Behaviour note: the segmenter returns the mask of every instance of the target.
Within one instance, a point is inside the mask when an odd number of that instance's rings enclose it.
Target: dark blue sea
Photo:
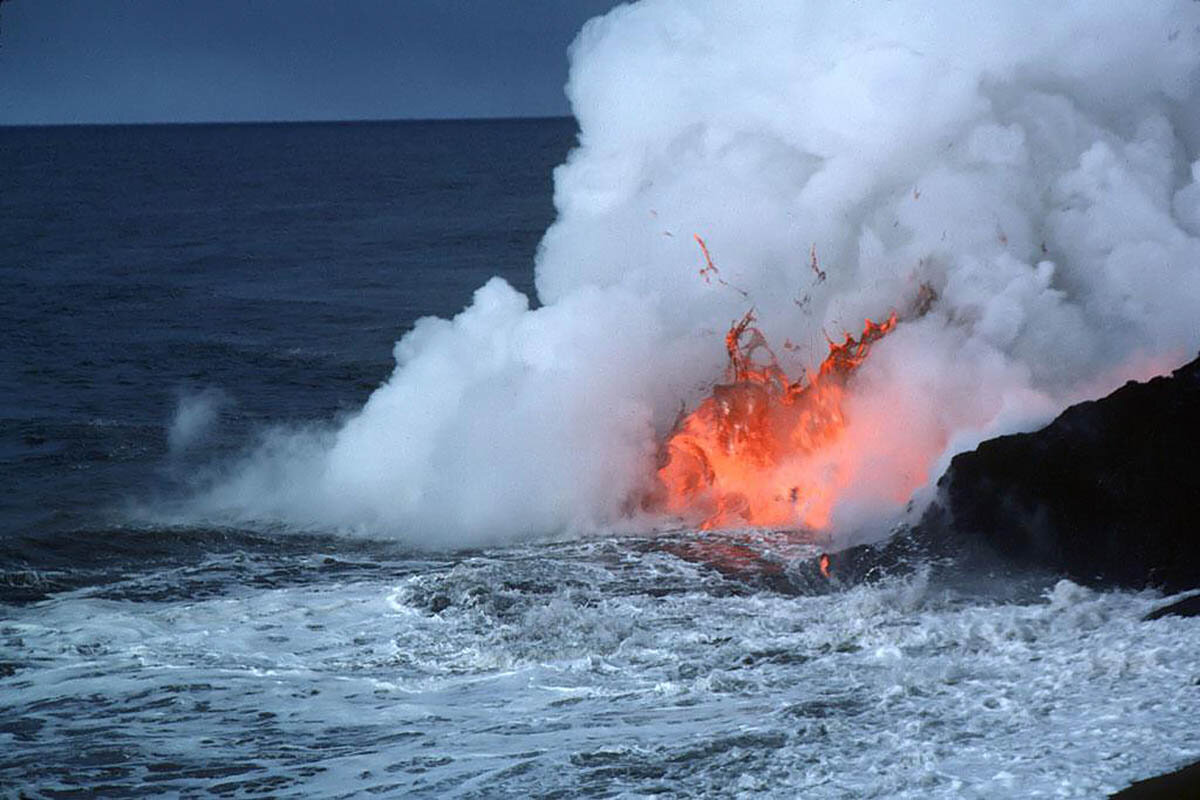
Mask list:
[[[496,273],[532,295],[533,255],[551,216],[551,168],[563,160],[576,132],[572,120],[380,124],[87,127],[0,129],[0,335],[5,343],[2,375],[3,480],[10,504],[0,536],[38,535],[100,524],[123,496],[154,484],[167,445],[163,434],[181,393],[219,386],[237,401],[224,427],[231,443],[259,424],[325,418],[360,405],[391,372],[393,345],[419,315],[449,315],[463,309],[475,289]]]
[[[923,573],[820,595],[779,579],[796,553],[770,534],[675,533],[651,541],[618,534],[471,550],[416,553],[381,533],[346,538],[333,531],[152,523],[140,510],[186,493],[198,471],[236,456],[273,425],[327,424],[360,408],[393,371],[393,346],[421,315],[454,315],[493,274],[532,297],[535,249],[553,217],[552,172],[575,142],[573,120],[327,124],[0,128],[0,795],[19,797],[360,797],[794,796],[817,797],[1096,797],[1176,764],[1200,748],[1197,646],[1185,620],[1138,621],[1159,599],[1148,593],[1096,592],[1062,580],[1003,598],[963,594]],[[205,436],[182,454],[171,443],[189,406],[208,415]],[[742,553],[746,569],[720,569],[696,556],[695,542]]]

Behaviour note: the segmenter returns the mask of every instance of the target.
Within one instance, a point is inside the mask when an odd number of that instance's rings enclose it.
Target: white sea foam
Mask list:
[[[1159,601],[1150,594],[1097,593],[1065,581],[1026,602],[993,602],[949,592],[926,575],[816,598],[734,593],[708,571],[663,554],[633,554],[618,541],[491,552],[414,572],[398,563],[306,579],[324,568],[319,557],[296,563],[262,563],[226,555],[167,574],[132,575],[116,584],[63,594],[35,606],[11,609],[3,625],[0,654],[12,668],[4,711],[28,727],[8,727],[0,775],[19,776],[22,763],[77,764],[85,737],[93,751],[59,788],[93,780],[121,789],[184,792],[213,788],[212,764],[242,769],[216,776],[239,792],[273,780],[276,792],[318,796],[373,792],[446,796],[672,792],[820,797],[1097,797],[1195,758],[1200,749],[1199,643],[1193,619],[1138,620]],[[33,785],[54,789],[56,776],[39,772]],[[449,604],[433,613],[435,596]],[[38,737],[18,738],[33,725]]]
[[[579,146],[555,173],[557,219],[544,238],[535,267],[540,309],[496,278],[453,320],[425,318],[396,345],[396,371],[351,420],[322,437],[277,434],[195,502],[190,514],[370,529],[435,547],[620,524],[652,471],[655,446],[684,401],[692,403],[721,375],[722,332],[752,304],[770,341],[797,344],[784,358],[793,373],[821,358],[824,338],[911,305],[924,284],[939,296],[928,315],[905,322],[874,350],[847,409],[852,430],[835,468],[861,476],[833,513],[839,531],[892,513],[957,450],[987,436],[1041,422],[1069,401],[1169,367],[1198,347],[1195,308],[1200,289],[1200,7],[1192,2],[946,3],[726,2],[645,0],[588,23],[573,46],[568,94],[580,126]],[[727,284],[705,282],[693,233],[704,235]],[[827,280],[817,283],[807,256],[814,245]]]

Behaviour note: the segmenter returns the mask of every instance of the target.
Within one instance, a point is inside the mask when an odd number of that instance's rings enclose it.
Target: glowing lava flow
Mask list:
[[[657,505],[665,512],[687,518],[703,518],[702,529],[751,526],[826,527],[842,484],[836,468],[817,465],[811,456],[837,439],[846,426],[841,407],[847,378],[865,361],[871,345],[892,330],[898,321],[895,312],[882,324],[868,320],[859,339],[847,334],[843,343],[830,342],[830,352],[815,375],[790,381],[754,323],[753,310],[732,326],[725,339],[729,358],[727,381],[714,387],[712,394],[693,411],[679,420],[662,448],[663,465],[657,472],[661,487]],[[767,357],[755,360],[760,351]]]

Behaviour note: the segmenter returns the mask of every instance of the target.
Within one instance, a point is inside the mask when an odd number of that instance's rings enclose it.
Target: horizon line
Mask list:
[[[573,115],[569,113],[558,115],[513,115],[446,117],[345,118],[238,120],[203,120],[88,122],[34,122],[0,123],[0,129],[35,128],[136,127],[171,126],[185,127],[202,126],[241,126],[381,124],[412,123],[469,123],[486,122],[560,120],[574,119]]]

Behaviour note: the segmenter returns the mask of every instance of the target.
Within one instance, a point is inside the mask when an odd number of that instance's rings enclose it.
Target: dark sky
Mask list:
[[[254,120],[367,119],[561,115],[569,112],[562,90],[566,77],[566,48],[584,21],[613,7],[619,0],[12,0],[0,3],[0,124]]]

